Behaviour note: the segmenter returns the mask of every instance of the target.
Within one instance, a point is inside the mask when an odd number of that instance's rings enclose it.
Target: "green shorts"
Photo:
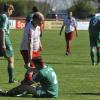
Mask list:
[[[90,46],[93,47],[100,47],[100,36],[96,37],[90,36]]]
[[[7,57],[12,57],[14,54],[13,50],[10,39],[8,38],[10,37],[5,37],[6,42],[5,40],[6,48],[5,52],[4,50],[3,52],[1,48],[1,43],[0,46],[0,57],[5,56],[3,57],[9,58]]]

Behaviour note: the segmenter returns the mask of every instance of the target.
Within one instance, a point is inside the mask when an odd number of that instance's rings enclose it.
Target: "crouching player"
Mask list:
[[[45,64],[42,58],[41,57],[37,57],[32,60],[36,67],[37,73],[35,77],[33,78],[33,82],[39,83],[41,84],[34,87],[32,85],[31,87],[32,81],[22,81],[22,84],[21,85],[14,88],[10,90],[6,93],[5,93],[1,91],[1,92],[0,94],[4,96],[14,96],[25,93],[26,91],[26,94],[32,94],[34,98],[35,97],[39,97],[37,98],[41,97],[46,98],[50,98],[57,97],[58,95],[58,83],[56,74],[54,70],[49,65],[45,65]]]

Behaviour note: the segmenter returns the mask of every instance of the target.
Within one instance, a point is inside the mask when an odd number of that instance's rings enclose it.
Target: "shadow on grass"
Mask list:
[[[70,94],[77,95],[99,95],[100,97],[100,93],[94,93],[88,92],[90,93],[72,93]]]
[[[61,64],[74,65],[90,65],[85,62],[79,63],[81,62],[75,61],[69,62],[65,61],[67,62],[44,62],[47,64]]]

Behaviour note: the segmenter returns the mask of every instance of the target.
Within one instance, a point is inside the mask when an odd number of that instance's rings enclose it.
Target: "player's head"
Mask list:
[[[11,4],[5,4],[4,7],[4,12],[6,12],[8,16],[12,15],[12,14],[14,10],[14,6]]]
[[[72,11],[68,11],[68,17],[71,18],[72,16]]]
[[[36,57],[32,59],[32,63],[33,62],[35,66],[38,70],[43,68],[44,66],[44,62],[41,56],[37,57]]]
[[[34,13],[32,20],[32,22],[34,25],[35,26],[42,24],[41,23],[44,19],[44,17],[42,13],[38,12]]]
[[[35,6],[33,6],[32,10],[33,14],[34,12],[38,12],[38,8]]]

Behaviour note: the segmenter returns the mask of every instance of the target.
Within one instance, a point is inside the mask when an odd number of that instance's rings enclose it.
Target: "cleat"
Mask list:
[[[97,65],[95,64],[97,63],[92,63],[93,66]]]
[[[3,89],[0,89],[0,96],[6,96],[6,93],[1,90]]]
[[[18,81],[14,79],[15,80],[9,80],[8,84],[9,83],[18,83],[20,81]]]
[[[64,54],[68,56],[68,53],[66,53]]]

